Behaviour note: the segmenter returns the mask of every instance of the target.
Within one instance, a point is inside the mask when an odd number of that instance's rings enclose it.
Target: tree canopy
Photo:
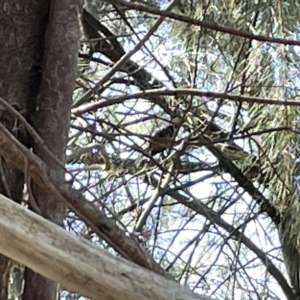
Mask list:
[[[23,118],[5,93],[0,97],[0,105],[5,112],[20,122],[33,141],[30,148],[18,136],[16,141],[9,133],[13,130],[0,119],[0,154],[9,165],[25,174],[23,201],[27,197],[29,208],[35,212],[115,255],[120,256],[142,267],[181,284],[197,294],[215,299],[296,299],[300,294],[300,232],[298,178],[300,169],[298,156],[299,96],[299,4],[286,1],[210,1],[184,0],[169,2],[160,0],[130,1],[117,0],[97,1],[86,1],[76,24],[74,8],[71,20],[79,29],[61,28],[61,39],[70,34],[72,44],[61,44],[59,50],[77,56],[64,67],[64,61],[56,57],[58,52],[44,51],[41,67],[42,78],[38,99],[45,99],[44,114],[36,113],[33,123],[27,115]],[[80,299],[80,295],[60,288],[60,298]],[[47,87],[53,100],[51,108],[47,106]],[[63,94],[64,88],[72,90],[72,101]],[[50,10],[47,30],[55,16]],[[42,201],[52,203],[47,209],[40,205]],[[51,49],[46,39],[45,49]],[[76,52],[75,42],[81,45]],[[29,180],[35,185],[31,191]],[[50,110],[54,115],[47,120]],[[60,147],[55,147],[57,136]],[[33,201],[38,194],[41,200]],[[76,63],[76,69],[72,70],[72,64]]]

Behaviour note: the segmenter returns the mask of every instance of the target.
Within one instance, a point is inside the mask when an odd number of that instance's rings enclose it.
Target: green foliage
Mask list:
[[[116,10],[108,4],[103,14],[97,14],[101,24],[109,28],[115,36],[109,39],[106,33],[98,29],[99,37],[107,42],[92,48],[92,61],[84,71],[80,68],[75,96],[80,105],[74,107],[69,146],[70,156],[87,145],[92,145],[71,162],[77,164],[74,173],[86,186],[85,193],[90,193],[91,199],[123,228],[140,235],[148,252],[183,284],[200,293],[219,299],[259,299],[263,298],[290,299],[294,297],[291,285],[300,293],[299,270],[300,265],[299,242],[299,199],[296,181],[299,175],[298,128],[299,109],[297,105],[286,105],[285,101],[298,101],[300,68],[297,47],[276,42],[273,38],[296,39],[299,28],[299,10],[296,2],[279,1],[181,1],[174,12],[203,22],[201,26],[168,18],[139,50],[104,83],[97,86],[115,64],[142,39],[158,18],[152,15],[134,10]],[[147,152],[147,140],[159,129],[167,126],[174,115],[180,115],[183,121],[177,132],[172,148],[152,159]],[[180,88],[181,94],[160,95],[158,88]],[[165,8],[163,1],[146,2],[152,8]],[[156,90],[155,96],[151,95],[127,96],[143,91]],[[96,91],[83,101],[83,94],[96,85]],[[207,24],[221,26],[227,33],[207,28]],[[268,37],[262,41],[253,35]],[[180,104],[174,113],[174,103]],[[97,170],[89,169],[93,165]],[[284,262],[280,261],[283,253]]]

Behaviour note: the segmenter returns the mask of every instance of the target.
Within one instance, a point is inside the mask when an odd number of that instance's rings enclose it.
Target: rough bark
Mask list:
[[[40,77],[37,71],[42,55],[42,46],[46,20],[47,8],[47,1],[11,0],[7,1],[2,1],[0,7],[0,43],[1,47],[0,64],[0,95],[23,115],[28,119],[31,113],[30,109],[34,107],[34,95],[38,90],[39,86],[39,82],[32,79]],[[11,197],[15,202],[21,202],[24,182],[24,176],[22,172],[13,168],[0,157],[0,192]],[[30,142],[23,127],[9,114],[0,105],[0,122],[13,133],[16,138],[28,147]],[[0,258],[0,288],[1,294],[0,299],[6,300],[8,296],[7,292],[9,272],[12,264],[7,258],[1,255]]]
[[[45,50],[42,69],[42,79],[40,92],[38,96],[38,110],[34,119],[34,127],[43,139],[45,144],[51,149],[53,154],[61,161],[64,162],[69,126],[73,92],[79,39],[79,14],[82,7],[80,0],[76,1],[72,0],[52,0],[50,6],[49,15],[49,19],[46,32],[45,45]],[[36,185],[32,186],[33,197],[32,201],[36,204],[42,216],[62,226],[66,211],[64,203],[60,201],[52,194]],[[57,284],[36,273],[28,268],[25,273],[26,279],[25,283],[24,296],[25,300],[52,300],[57,298]],[[35,144],[33,148],[35,153],[54,170],[58,179],[64,181],[64,170],[45,152],[41,144]]]

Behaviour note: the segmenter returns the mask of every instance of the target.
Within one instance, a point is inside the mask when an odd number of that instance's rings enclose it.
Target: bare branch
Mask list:
[[[91,227],[93,231],[103,238],[118,252],[123,256],[146,268],[154,271],[170,279],[173,279],[171,275],[163,270],[140,246],[138,242],[133,238],[129,236],[116,225],[115,221],[106,217],[105,214],[100,212],[98,208],[84,198],[80,192],[70,189],[58,179],[52,169],[48,168],[45,163],[35,156],[32,152],[22,145],[0,124],[0,155],[4,157],[6,161],[24,172],[28,163],[28,174],[36,184],[52,193],[61,201],[66,202],[67,206],[77,214],[87,225]]]
[[[116,5],[138,10],[139,11],[147,12],[155,15],[167,17],[176,20],[201,27],[225,33],[232,35],[255,40],[263,42],[270,42],[279,44],[290,45],[300,45],[300,42],[296,40],[289,40],[278,38],[272,38],[267,36],[251,34],[250,33],[222,26],[208,22],[197,20],[187,16],[162,10],[156,9],[152,7],[139,4],[126,2],[121,0],[105,0],[105,2]]]
[[[181,300],[209,300],[210,298],[199,296],[173,282],[146,270],[124,259],[113,256],[84,239],[66,232],[62,228],[17,204],[0,194],[0,234],[1,238],[0,249],[1,253],[23,264],[53,281],[61,283],[67,289],[94,299],[112,300],[123,299],[137,300],[144,299],[167,300],[172,299]]]

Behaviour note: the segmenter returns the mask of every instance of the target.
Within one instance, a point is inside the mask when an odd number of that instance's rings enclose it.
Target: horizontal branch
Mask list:
[[[210,298],[200,296],[170,280],[140,267],[133,263],[119,257],[115,257],[84,239],[67,232],[60,227],[19,205],[0,194],[0,234],[1,238],[0,253],[30,268],[36,272],[56,282],[60,283],[68,290],[93,299],[112,300],[126,299],[135,300],[149,299],[162,300],[179,299],[190,300],[209,300]]]
[[[229,34],[235,36],[241,37],[252,40],[256,40],[262,42],[266,42],[278,44],[289,45],[300,45],[300,42],[297,40],[290,40],[279,38],[275,38],[267,36],[254,34],[240,30],[223,26],[210,22],[198,20],[188,16],[171,12],[164,10],[160,10],[156,8],[152,7],[148,5],[134,3],[121,0],[104,0],[104,2],[127,8],[145,12],[153,14],[153,15],[162,16],[192,25],[198,26],[202,28],[205,28],[216,31]]]
[[[72,113],[76,115],[81,115],[87,112],[96,111],[103,107],[110,106],[116,104],[122,103],[125,101],[133,99],[145,98],[146,99],[155,96],[185,96],[189,95],[210,98],[214,98],[225,99],[242,103],[244,102],[253,104],[254,103],[266,105],[276,105],[283,106],[300,107],[300,101],[285,101],[278,99],[273,99],[254,97],[249,97],[241,96],[230,94],[223,93],[202,91],[198,89],[186,88],[176,89],[155,89],[145,90],[145,91],[112,98],[107,101],[101,101],[98,103],[91,103],[85,104],[79,107],[72,109]]]

